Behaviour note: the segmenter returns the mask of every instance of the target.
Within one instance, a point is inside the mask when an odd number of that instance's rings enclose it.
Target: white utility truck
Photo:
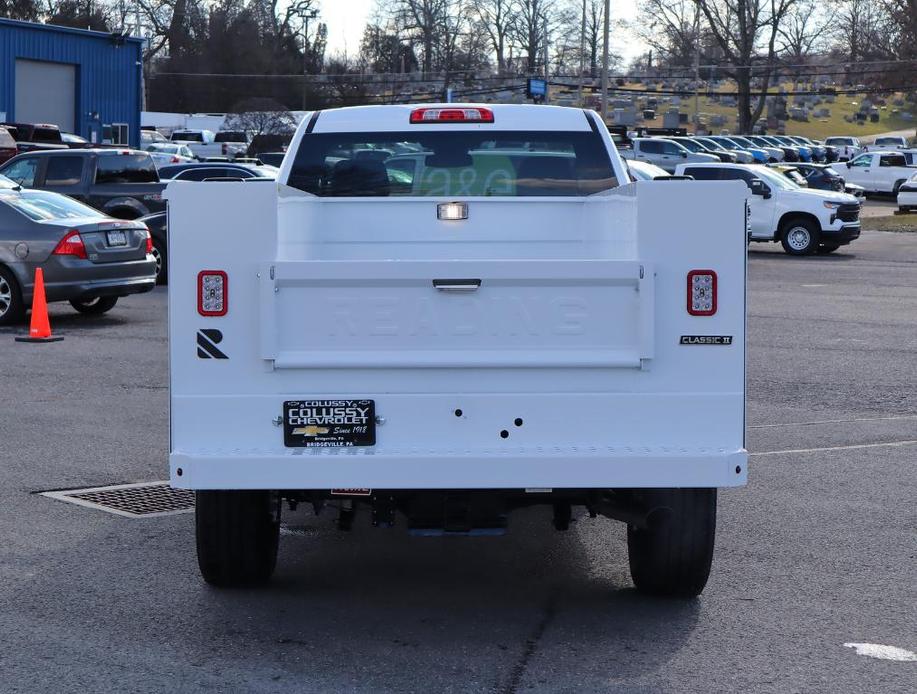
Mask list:
[[[195,491],[199,567],[208,583],[227,586],[265,582],[275,568],[282,504],[307,503],[334,514],[341,529],[361,520],[384,528],[400,522],[414,535],[501,534],[513,509],[545,504],[558,530],[566,530],[581,509],[628,523],[629,566],[637,588],[655,594],[696,596],[707,582],[714,542],[717,488],[744,485],[748,468],[744,444],[745,186],[742,182],[644,181],[632,184],[605,126],[592,111],[547,106],[446,104],[355,107],[312,113],[299,127],[275,184],[171,182],[168,188],[170,241],[171,482]]]
[[[917,170],[908,164],[908,159],[904,153],[892,151],[876,151],[861,154],[846,163],[847,170],[844,174],[846,181],[862,186],[867,193],[890,193],[896,196],[899,189]]]

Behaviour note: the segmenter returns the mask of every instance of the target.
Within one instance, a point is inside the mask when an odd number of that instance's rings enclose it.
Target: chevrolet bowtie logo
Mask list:
[[[304,427],[299,427],[292,430],[292,435],[297,435],[316,436],[330,433],[330,429],[325,427],[313,426],[308,426]]]

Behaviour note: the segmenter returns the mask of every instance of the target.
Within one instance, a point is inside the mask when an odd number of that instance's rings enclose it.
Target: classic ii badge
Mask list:
[[[728,346],[733,344],[733,336],[709,335],[684,335],[680,337],[679,345],[719,345]]]

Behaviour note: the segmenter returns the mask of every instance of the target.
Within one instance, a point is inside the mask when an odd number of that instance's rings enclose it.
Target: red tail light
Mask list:
[[[152,254],[153,250],[153,242],[151,234],[147,228],[141,232],[145,234],[145,250],[147,254]]]
[[[410,117],[410,124],[439,123],[494,123],[493,113],[490,109],[481,107],[467,107],[461,108],[437,107],[435,108],[419,108],[412,111]]]
[[[223,155],[226,155],[228,152],[228,145],[224,142],[221,146],[221,150]]]
[[[226,272],[217,270],[205,270],[198,273],[198,313],[203,316],[222,316],[226,314],[228,309],[228,278]]]
[[[687,276],[687,312],[693,316],[711,316],[715,314],[717,309],[717,276],[714,270],[691,270]]]
[[[81,259],[87,259],[87,256],[84,243],[78,231],[71,229],[57,245],[52,253],[55,255],[67,255],[74,256]]]
[[[174,155],[173,156],[171,159],[171,163],[180,163],[180,160],[178,156]]]

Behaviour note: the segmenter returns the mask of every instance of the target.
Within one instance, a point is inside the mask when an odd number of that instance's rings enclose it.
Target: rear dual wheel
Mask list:
[[[204,580],[209,584],[220,587],[237,587],[261,585],[269,580],[275,569],[279,542],[280,510],[280,497],[270,491],[200,491],[196,493],[196,542],[199,567]]]
[[[635,499],[639,504],[650,511],[646,529],[628,525],[628,556],[631,576],[637,589],[646,594],[675,597],[695,597],[701,593],[709,577],[715,540],[717,489],[645,489],[634,492]]]

